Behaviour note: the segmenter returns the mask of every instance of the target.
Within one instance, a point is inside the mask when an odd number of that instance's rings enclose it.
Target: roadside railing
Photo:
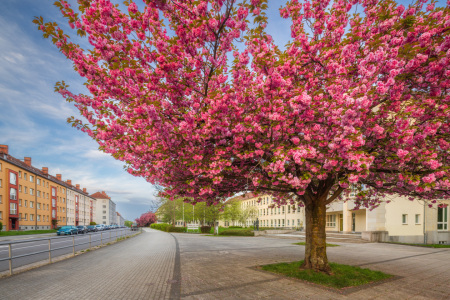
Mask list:
[[[33,256],[37,257],[33,260],[29,260],[21,264],[24,265],[48,260],[48,263],[52,263],[52,259],[56,257],[66,255],[72,253],[73,257],[77,251],[86,250],[96,246],[103,246],[103,244],[107,243],[136,234],[142,231],[141,227],[137,233],[137,231],[128,228],[126,229],[115,229],[107,231],[75,235],[42,238],[0,242],[0,274],[1,273],[9,269],[9,274],[12,275],[14,267],[13,264],[14,260]],[[36,245],[28,246],[20,248],[14,246],[22,245],[26,243],[32,243],[30,244],[48,241],[48,248],[47,243]],[[41,250],[19,254],[14,252],[23,252],[29,250],[20,251],[18,250],[30,248],[30,251],[41,248]],[[8,268],[6,269],[1,265],[8,260]],[[48,252],[48,258],[43,259],[42,255],[43,255]],[[8,251],[8,256],[5,258],[3,252]],[[71,252],[63,251],[70,248],[71,248]],[[59,246],[55,245],[63,243],[65,245]],[[42,249],[44,245],[45,249]]]

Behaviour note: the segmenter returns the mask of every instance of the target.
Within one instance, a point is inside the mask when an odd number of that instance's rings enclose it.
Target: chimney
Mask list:
[[[48,167],[42,167],[42,172],[46,175],[48,175]]]
[[[80,189],[80,184],[76,184],[76,188],[79,189]]]
[[[72,185],[72,181],[71,180],[67,180],[67,184]]]
[[[8,154],[8,145],[0,145],[0,154]]]
[[[24,157],[24,161],[26,165],[31,167],[31,157]]]
[[[83,188],[83,192],[86,193],[87,193],[87,192],[86,188]]]
[[[56,174],[56,178],[61,181],[62,179],[62,175],[60,174]]]

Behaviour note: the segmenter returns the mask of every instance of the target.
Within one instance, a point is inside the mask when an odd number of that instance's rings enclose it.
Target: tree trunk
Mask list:
[[[325,230],[326,220],[326,206],[325,201],[317,201],[320,199],[315,199],[305,205],[306,227],[306,235],[305,258],[303,265],[300,267],[303,269],[311,269],[320,272],[331,274],[331,269],[328,262],[326,251],[326,234]]]

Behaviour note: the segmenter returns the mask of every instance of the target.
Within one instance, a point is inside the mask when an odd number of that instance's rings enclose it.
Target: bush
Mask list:
[[[219,233],[219,235],[234,236],[254,236],[254,233],[250,230],[242,230],[228,229]]]
[[[154,223],[149,226],[154,229],[163,231],[167,231],[167,227],[171,226],[171,225],[166,223],[162,223],[158,224]]]
[[[235,228],[244,228],[241,226],[229,226],[228,228],[232,229]]]
[[[3,225],[1,221],[0,222],[0,233],[2,230]]]
[[[201,233],[209,233],[211,232],[211,228],[213,227],[209,226],[201,226],[200,229]]]
[[[97,225],[97,223],[95,222],[90,222],[89,226],[90,225]]]
[[[168,232],[184,232],[182,233],[186,232],[187,227],[176,227],[171,225],[166,228],[167,233]]]

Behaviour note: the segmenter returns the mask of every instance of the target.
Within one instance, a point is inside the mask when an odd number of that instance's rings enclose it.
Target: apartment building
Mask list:
[[[298,228],[303,228],[305,220],[304,208],[297,205],[283,205],[279,207],[276,205],[271,196],[265,195],[256,196],[252,193],[248,193],[230,199],[226,202],[231,203],[236,201],[240,203],[240,207],[243,213],[247,216],[247,220],[243,223],[239,222],[235,225],[252,226],[257,218],[259,222],[259,227],[278,227],[295,229]],[[232,225],[229,221],[225,221],[223,225]]]
[[[120,226],[124,226],[125,219],[123,218],[119,212],[116,212],[117,217],[116,220],[116,224]]]
[[[101,192],[97,192],[91,195],[92,198],[96,199],[96,209],[95,213],[96,217],[95,221],[97,224],[112,225],[118,224],[117,223],[116,205],[106,193],[105,190]]]
[[[67,194],[67,215],[68,225],[72,225],[76,226],[81,225],[88,225],[94,221],[94,209],[96,202],[96,200],[90,196],[87,192],[86,188],[81,189],[79,184],[73,185],[71,180],[67,180],[66,183],[69,186]]]
[[[8,145],[0,145],[0,220],[4,226],[4,230],[14,230],[49,229],[57,225],[66,225],[66,219],[65,215],[66,207],[66,192],[67,186],[61,181],[49,174],[47,166],[40,169],[33,167],[31,157],[25,157],[23,161],[8,154]]]

